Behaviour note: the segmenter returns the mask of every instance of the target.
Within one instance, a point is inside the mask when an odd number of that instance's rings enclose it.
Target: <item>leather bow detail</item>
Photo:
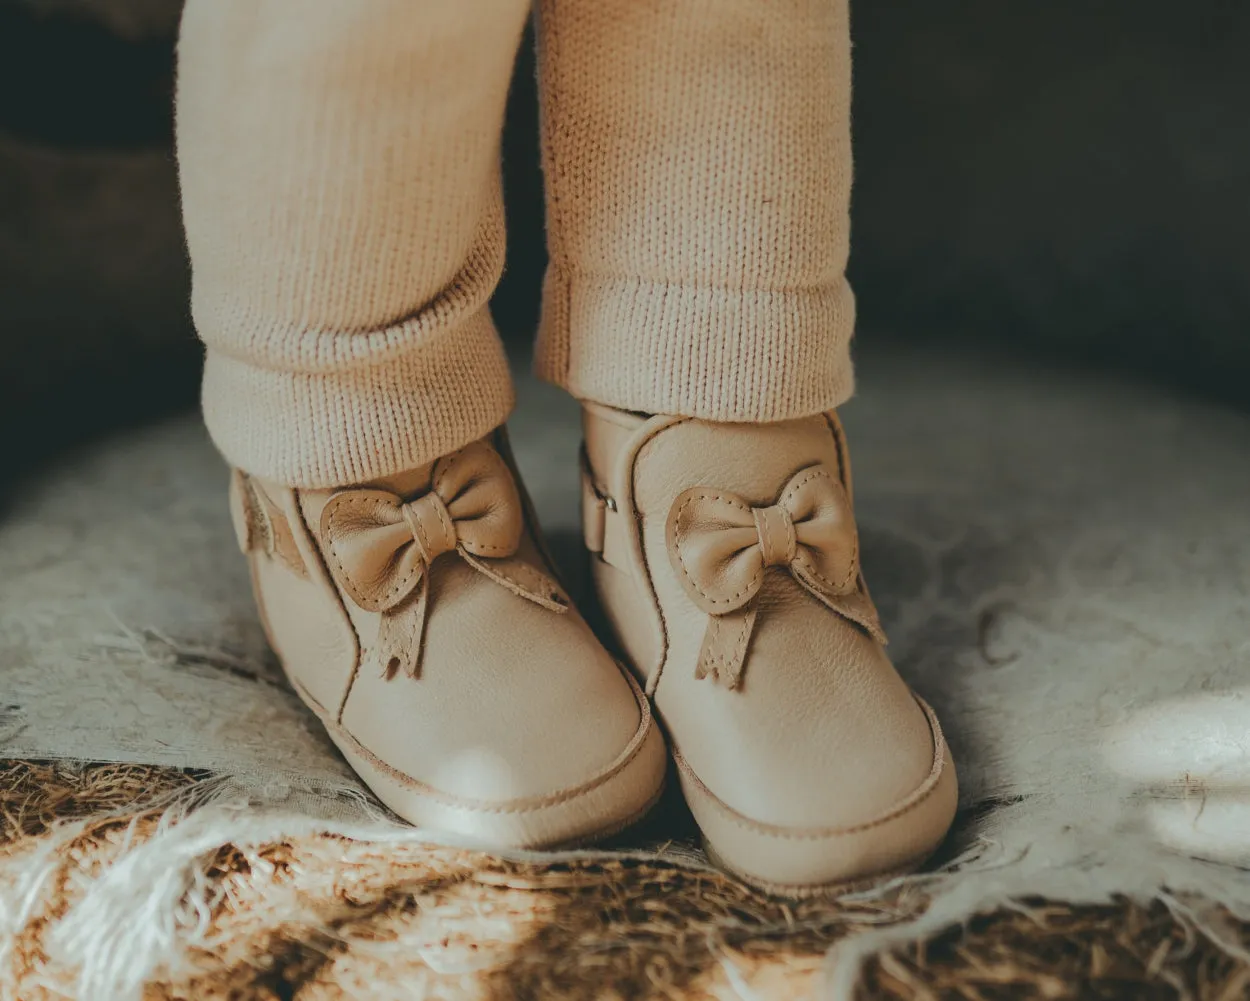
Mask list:
[[[478,441],[436,462],[429,492],[409,502],[388,490],[363,488],[341,491],[330,498],[322,512],[320,528],[329,568],[345,592],[361,609],[382,614],[375,655],[388,678],[402,669],[411,677],[418,676],[427,606],[428,578],[436,559],[453,552],[476,570],[521,597],[556,612],[566,612],[571,603],[560,587],[547,575],[515,557],[524,529],[521,499],[509,468],[492,447]]]
[[[685,591],[696,605],[711,616],[700,654],[696,677],[710,676],[731,689],[739,686],[757,614],[757,598],[769,567],[785,568],[804,589],[836,612],[853,621],[884,643],[885,637],[859,574],[858,538],[849,498],[838,477],[824,465],[814,465],[794,474],[772,506],[754,507],[735,494],[704,488],[687,489],[673,503],[666,526],[669,556]]]

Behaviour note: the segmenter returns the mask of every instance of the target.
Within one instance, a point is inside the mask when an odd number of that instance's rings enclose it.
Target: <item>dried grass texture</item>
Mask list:
[[[917,914],[926,903],[916,886],[904,887],[880,899],[786,903],[761,896],[720,874],[656,859],[594,858],[544,864],[507,861],[474,851],[303,834],[252,846],[226,845],[196,862],[204,902],[193,940],[143,991],[144,1001],[433,998],[500,1001],[588,998],[792,998],[818,994],[829,950],[851,933]],[[1123,902],[1101,908],[1038,903],[1002,910],[924,942],[869,960],[858,990],[864,999],[1188,998],[1228,1001],[1250,995],[1250,964],[1216,947],[1176,909]],[[161,829],[163,806],[143,808],[156,797],[195,792],[196,775],[155,766],[10,763],[0,766],[0,998],[30,1001],[78,996],[76,971],[58,962],[57,928],[95,878]],[[37,887],[21,881],[51,857],[56,865]],[[1223,937],[1245,940],[1247,928],[1226,920]]]
[[[127,810],[194,783],[203,773],[127,763],[83,764],[68,762],[0,761],[0,845],[9,845],[20,838],[37,836],[46,832],[57,822],[83,819]]]
[[[1250,962],[1232,958],[1161,901],[1145,907],[1124,901],[1108,906],[1072,906],[1035,901],[972,920],[967,926],[916,944],[906,951],[879,956],[867,965],[859,990],[860,998],[887,1001],[992,1001],[1047,1001],[1065,999],[1237,1001],[1250,996]],[[1245,939],[1250,927],[1230,921],[1224,932]]]

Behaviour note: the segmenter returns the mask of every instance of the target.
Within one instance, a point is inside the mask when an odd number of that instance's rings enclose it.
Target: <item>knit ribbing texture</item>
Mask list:
[[[186,228],[193,272],[192,316],[207,348],[203,411],[212,437],[229,462],[262,477],[309,488],[357,483],[424,465],[505,421],[514,399],[506,360],[487,309],[506,253],[498,149],[511,70],[529,5],[521,0],[187,0],[180,44],[177,133]],[[538,25],[543,157],[551,254],[537,354],[538,372],[578,396],[624,408],[733,421],[781,420],[835,407],[850,395],[854,301],[844,276],[848,245],[850,60],[846,0],[594,0],[541,0]]]
[[[846,0],[647,0],[541,0],[538,39],[543,148],[551,257],[537,357],[538,373],[582,398],[638,411],[672,413],[726,421],[769,421],[804,416],[840,405],[852,392],[849,344],[854,323],[854,300],[844,276],[849,246],[850,142],[850,42]]]

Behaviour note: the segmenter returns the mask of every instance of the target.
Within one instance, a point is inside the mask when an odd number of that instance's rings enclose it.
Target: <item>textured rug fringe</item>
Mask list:
[[[1032,845],[1014,847],[986,839],[939,871],[902,878],[871,892],[868,896],[905,885],[919,887],[928,900],[924,910],[912,918],[849,936],[832,947],[826,956],[825,969],[830,1001],[855,1001],[865,963],[878,956],[923,941],[1001,909],[1029,912],[1032,901],[1060,901],[1073,906],[1100,906],[1127,900],[1142,906],[1161,901],[1178,921],[1202,936],[1231,959],[1250,965],[1250,954],[1237,933],[1224,931],[1228,916],[1244,920],[1250,912],[1250,874],[1158,849],[1145,854],[1138,850],[1117,855],[1113,845],[1098,855],[1063,857],[1055,846],[1089,847],[1087,843],[1063,838],[1060,832],[1040,831]],[[1184,894],[1169,892],[1168,885],[1185,886]],[[1046,844],[1048,852],[1030,851]]]
[[[836,901],[837,909],[792,914],[778,902],[750,899],[727,879],[682,850],[478,853],[486,846],[440,837],[396,823],[373,806],[365,820],[344,819],[342,805],[358,791],[236,776],[208,778],[113,815],[59,825],[38,836],[14,842],[0,860],[0,997],[141,1000],[153,984],[201,985],[205,976],[240,975],[229,963],[248,964],[251,978],[270,950],[295,949],[294,955],[351,955],[358,965],[423,962],[427,975],[486,977],[492,968],[528,970],[524,954],[506,955],[518,941],[575,912],[550,911],[553,892],[567,909],[583,891],[589,892],[577,928],[600,928],[624,865],[645,863],[651,879],[667,879],[690,899],[723,898],[700,924],[726,989],[750,997],[758,967],[731,946],[743,906],[760,916],[751,933],[757,941],[815,934],[815,952],[794,954],[788,966],[837,1001],[853,999],[867,961],[890,956],[1001,907],[1027,918],[1041,896],[1081,904],[1162,901],[1177,922],[1247,968],[1250,958],[1233,920],[1250,913],[1250,874],[1157,850],[1118,850],[1112,841],[1092,852],[1089,830],[1069,836],[1040,822],[1026,845],[986,833],[938,872],[915,874]],[[474,894],[506,892],[515,894],[506,920],[481,912],[484,925],[454,920],[465,954],[449,954],[445,916],[474,910]],[[391,942],[358,922],[404,899],[409,930]],[[589,933],[585,962],[595,963],[599,930]],[[320,903],[312,907],[304,895],[313,884]],[[647,900],[671,899],[659,888]],[[263,898],[265,915],[250,911]],[[582,962],[575,946],[568,961]],[[578,866],[605,866],[598,874]]]
[[[260,850],[291,839],[332,836],[384,846],[426,846],[484,852],[489,847],[471,839],[455,839],[393,822],[374,806],[372,820],[350,821],[273,808],[263,803],[291,798],[290,788],[269,778],[255,785],[236,776],[210,779],[146,805],[163,810],[158,824],[140,842],[128,843],[54,927],[48,941],[49,957],[63,969],[77,971],[76,997],[140,1001],[150,980],[183,981],[195,975],[192,958],[198,950],[213,950],[209,923],[224,891],[205,871],[212,860],[228,849],[240,853],[250,871],[263,876],[272,867]],[[679,849],[672,851],[611,852],[590,850],[558,853],[490,850],[493,857],[519,863],[624,860],[667,861],[693,871],[716,872]],[[27,897],[34,902],[41,884],[64,864],[59,851],[83,830],[83,824],[68,825],[40,846],[41,863],[31,869],[24,882]],[[325,812],[336,814],[335,798],[360,794],[350,789],[320,789],[300,789],[302,808],[310,797],[328,797]],[[311,928],[310,933],[333,939],[332,928]],[[29,907],[8,926],[18,932]]]

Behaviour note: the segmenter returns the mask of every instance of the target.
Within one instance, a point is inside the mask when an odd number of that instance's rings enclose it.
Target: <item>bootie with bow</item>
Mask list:
[[[849,464],[841,427],[834,414],[774,424],[718,424],[676,417],[645,417],[588,404],[585,408],[584,528],[600,602],[622,649],[650,695],[667,733],[685,796],[715,861],[765,890],[795,895],[823,892],[910,869],[931,854],[950,826],[956,803],[956,774],[934,713],[901,680],[884,652],[885,638],[860,572]]]
[[[600,645],[552,575],[527,501],[520,491],[501,431],[423,468],[367,485],[338,490],[290,489],[234,472],[230,500],[241,547],[249,558],[256,597],[268,636],[292,683],[357,772],[395,813],[416,825],[500,846],[545,847],[583,843],[612,833],[640,818],[659,795],[666,764],[664,745],[639,686]]]

